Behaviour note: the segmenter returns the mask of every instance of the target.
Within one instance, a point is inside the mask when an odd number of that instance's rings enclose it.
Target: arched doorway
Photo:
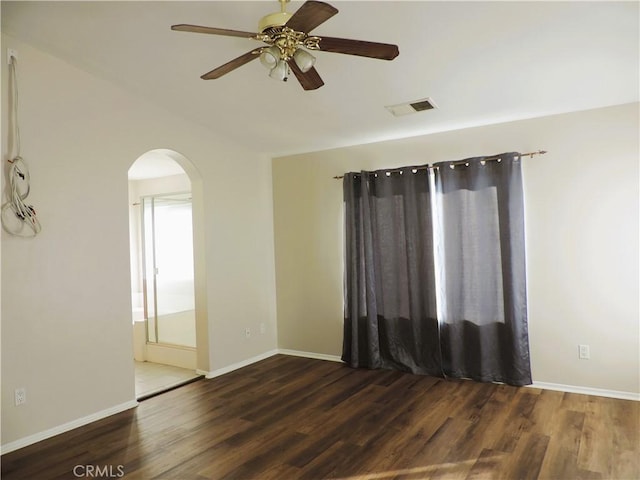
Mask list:
[[[208,370],[208,335],[204,279],[203,209],[202,183],[198,173],[189,160],[177,152],[166,149],[156,149],[139,156],[128,171],[129,184],[133,344],[136,363],[136,397],[143,398],[191,380]]]

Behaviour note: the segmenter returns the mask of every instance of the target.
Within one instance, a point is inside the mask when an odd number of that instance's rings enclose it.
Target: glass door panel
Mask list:
[[[192,218],[192,207],[190,194],[156,197],[154,218],[155,222],[156,301],[158,329],[158,342],[186,346],[195,347],[195,317]]]
[[[149,342],[168,344],[190,347],[196,347],[193,260],[192,210],[190,193],[147,197],[143,199],[143,226],[145,252],[143,256],[145,263],[145,302],[147,310],[147,333]]]

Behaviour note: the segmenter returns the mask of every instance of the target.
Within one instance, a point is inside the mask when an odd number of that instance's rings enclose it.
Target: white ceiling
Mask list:
[[[328,1],[341,12],[314,30],[314,34],[398,44],[401,55],[391,62],[318,51],[316,67],[326,85],[315,91],[304,92],[293,77],[286,83],[269,79],[267,70],[256,60],[217,80],[202,81],[199,76],[261,44],[249,39],[170,31],[171,24],[186,23],[256,32],[258,19],[280,9],[275,0],[262,1],[12,2],[2,0],[2,31],[113,83],[265,155],[276,156],[318,150],[638,101],[639,97],[639,2],[472,2],[380,1]],[[427,97],[433,98],[439,109],[395,118],[383,107]],[[303,2],[293,0],[287,10],[294,12]]]

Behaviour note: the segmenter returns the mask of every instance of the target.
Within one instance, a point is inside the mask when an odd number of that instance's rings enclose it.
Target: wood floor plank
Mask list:
[[[549,454],[545,456],[540,471],[541,478],[550,478],[565,479],[578,478],[578,456],[585,416],[584,412],[579,412],[571,410],[559,410],[557,417],[557,424],[548,446]]]
[[[459,448],[463,441],[464,436],[472,424],[470,421],[448,417],[441,426],[421,447],[412,458],[407,460],[406,466],[410,469],[421,469],[427,467],[433,467],[433,471],[449,471],[451,468],[447,459],[453,449]],[[468,471],[465,471],[461,478],[463,478],[467,475]],[[471,464],[477,459],[469,459],[474,461]],[[469,465],[469,471],[472,465]]]
[[[361,447],[367,452],[367,456],[360,456],[354,471],[361,476],[367,471],[369,475],[382,474],[381,472],[404,472],[403,467],[421,451],[430,438],[439,430],[448,419],[447,415],[450,405],[446,397],[435,393],[438,388],[430,388],[410,397],[401,405],[400,412],[394,416],[392,421],[380,426],[381,429],[386,429],[387,433],[386,438],[379,436],[373,438]],[[371,448],[371,441],[375,442],[375,448]],[[405,399],[404,394],[398,396]]]
[[[46,480],[74,478],[74,465],[89,465],[124,469],[126,480],[168,479],[173,480],[231,479],[236,480],[305,480],[338,479],[352,480],[503,479],[574,479],[631,480],[640,478],[640,402],[415,375],[396,371],[351,369],[340,363],[278,355],[210,380],[201,380],[142,402],[138,407],[2,456],[1,472],[3,480]]]
[[[587,402],[588,407],[585,411],[585,421],[582,433],[578,457],[578,466],[586,471],[601,472],[608,478],[614,478],[622,472],[640,468],[640,457],[631,453],[637,449],[639,441],[640,421],[632,402],[618,401],[610,399]],[[625,429],[624,425],[636,425],[637,429]]]
[[[511,455],[507,456],[499,469],[501,478],[507,479],[538,478],[541,467],[547,451],[550,438],[545,435],[525,432],[519,439]]]
[[[486,480],[484,479],[495,477],[495,472],[502,470],[504,461],[508,454],[502,452],[484,448],[478,458],[471,468],[465,480]],[[521,477],[512,477],[516,479]]]
[[[605,407],[605,402],[598,402],[591,411],[586,414],[578,453],[578,466],[586,470],[599,471],[609,473],[613,470],[610,461],[611,457],[610,450],[617,447],[614,443],[614,430],[609,426],[612,420],[609,409]],[[601,448],[604,446],[608,448]]]
[[[322,452],[317,456],[302,469],[299,476],[294,478],[298,480],[311,480],[337,478],[340,476],[351,476],[349,468],[353,468],[353,459],[359,457],[362,447],[355,445],[350,445],[341,440],[336,440],[329,448]],[[336,472],[340,472],[339,476]]]
[[[531,431],[545,435],[552,435],[556,426],[556,416],[561,410],[561,406],[564,393],[559,391],[543,390],[539,394],[529,418],[532,424]]]
[[[533,425],[531,418],[532,413],[539,398],[538,395],[530,393],[525,389],[520,389],[510,402],[510,407],[509,414],[504,420],[501,431],[493,445],[493,448],[500,451],[509,452],[513,451],[522,433],[530,430]]]

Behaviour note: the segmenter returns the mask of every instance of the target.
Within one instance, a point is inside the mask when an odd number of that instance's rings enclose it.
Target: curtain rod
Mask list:
[[[537,150],[537,151],[520,154],[521,158],[527,156],[532,157],[536,155],[542,155],[548,152],[544,150]],[[484,157],[483,160],[486,161],[491,161],[501,159],[500,155],[496,155],[494,156]],[[417,167],[412,167],[412,169],[417,170],[424,170],[434,168],[430,164],[425,166]],[[451,162],[450,165],[457,165],[469,163],[467,160],[461,160],[459,161]],[[390,172],[397,172],[404,169],[409,167],[403,167],[405,168],[389,169],[386,171]],[[344,174],[340,176],[334,176],[333,179],[340,179],[344,178]]]

